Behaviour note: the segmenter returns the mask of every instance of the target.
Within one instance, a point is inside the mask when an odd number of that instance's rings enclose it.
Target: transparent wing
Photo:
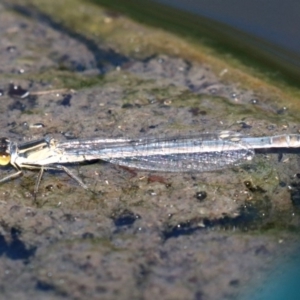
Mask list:
[[[86,160],[97,159],[101,159],[116,164],[140,169],[173,172],[196,171],[204,172],[221,169],[225,167],[237,165],[253,158],[254,154],[253,150],[249,148],[247,144],[236,138],[236,136],[221,136],[218,134],[202,134],[197,136],[137,139],[93,140],[87,140],[72,142],[67,142],[57,145],[64,153],[63,157],[67,159],[70,157],[82,157]]]
[[[244,150],[235,150],[224,152],[191,153],[185,154],[156,155],[150,156],[135,156],[123,158],[105,158],[104,160],[111,162],[111,163],[134,168],[157,171],[176,172],[184,172],[195,171],[202,172],[218,170],[222,169],[226,167],[235,166],[245,162],[247,160],[252,159],[254,153],[250,150],[242,149]]]

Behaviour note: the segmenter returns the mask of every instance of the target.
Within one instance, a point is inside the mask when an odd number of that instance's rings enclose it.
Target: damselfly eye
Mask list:
[[[4,154],[0,154],[0,165],[4,166],[9,164],[10,162],[10,158],[11,158],[9,154],[5,153]]]

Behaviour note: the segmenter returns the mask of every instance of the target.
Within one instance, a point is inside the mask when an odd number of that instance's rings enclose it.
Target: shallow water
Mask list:
[[[24,176],[0,186],[0,265],[5,272],[0,273],[0,288],[5,298],[44,299],[142,299],[222,299],[236,296],[258,276],[263,278],[277,266],[279,258],[291,255],[295,247],[299,225],[300,187],[299,176],[295,176],[300,164],[298,153],[286,151],[281,153],[260,153],[251,164],[217,172],[194,174],[153,173],[118,167],[102,162],[69,166],[95,193],[84,191],[65,174],[57,172],[45,172],[36,204],[31,201],[36,176],[35,172],[25,172]],[[1,117],[0,122],[2,135],[21,142],[49,134],[61,140],[85,137],[145,137],[155,135],[187,134],[227,129],[251,135],[269,135],[297,131],[299,122],[297,98],[241,70],[240,65],[233,67],[225,59],[215,58],[207,48],[190,44],[173,35],[138,24],[118,13],[78,0],[52,1],[28,1],[28,6],[15,0],[1,7],[0,28],[4,50],[0,52]],[[1,177],[13,171],[11,166],[1,169]]]

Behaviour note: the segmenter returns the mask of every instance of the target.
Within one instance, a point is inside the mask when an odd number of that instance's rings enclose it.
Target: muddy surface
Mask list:
[[[293,250],[299,223],[299,158],[296,150],[260,152],[252,162],[226,170],[207,173],[159,173],[134,170],[99,161],[70,166],[71,171],[82,179],[91,190],[86,191],[64,173],[49,171],[43,176],[37,199],[33,201],[33,190],[37,176],[37,172],[25,171],[23,176],[0,186],[0,235],[1,293],[8,299],[154,299],[230,299],[238,297],[249,284],[257,283]],[[90,137],[140,137],[182,135],[229,130],[248,135],[272,135],[298,131],[296,112],[286,110],[284,103],[276,104],[268,97],[254,90],[243,88],[236,82],[226,82],[222,80],[223,73],[216,74],[210,65],[153,50],[153,54],[143,58],[128,55],[98,38],[94,40],[67,28],[39,9],[2,2],[0,6],[0,87],[1,135],[22,143],[48,135],[60,140]],[[115,15],[97,7],[101,19],[110,24]],[[1,169],[2,178],[14,172],[13,167],[7,166]]]

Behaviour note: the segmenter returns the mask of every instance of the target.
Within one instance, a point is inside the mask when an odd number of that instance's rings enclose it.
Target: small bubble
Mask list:
[[[282,114],[286,113],[287,109],[287,107],[282,107],[281,109],[277,110],[277,114]]]
[[[254,98],[255,99],[252,99],[251,98],[250,103],[255,105],[259,103],[259,100]]]
[[[65,132],[62,134],[68,139],[75,139],[76,137],[76,136],[73,132],[69,131]]]
[[[148,190],[147,193],[151,196],[156,196],[157,195],[155,191],[151,189],[152,190]]]
[[[10,97],[25,98],[29,96],[29,91],[25,89],[18,85],[10,84],[8,94]]]
[[[253,186],[251,182],[252,181],[244,181],[244,184],[247,188],[251,188]]]
[[[201,192],[197,192],[195,196],[196,199],[200,201],[203,201],[207,196],[207,195],[206,191],[199,191]]]
[[[51,183],[50,185],[48,185],[45,187],[46,191],[51,191],[55,188],[54,187]]]
[[[16,51],[16,47],[14,46],[8,46],[6,49],[6,51],[10,52],[11,53],[12,53]]]

